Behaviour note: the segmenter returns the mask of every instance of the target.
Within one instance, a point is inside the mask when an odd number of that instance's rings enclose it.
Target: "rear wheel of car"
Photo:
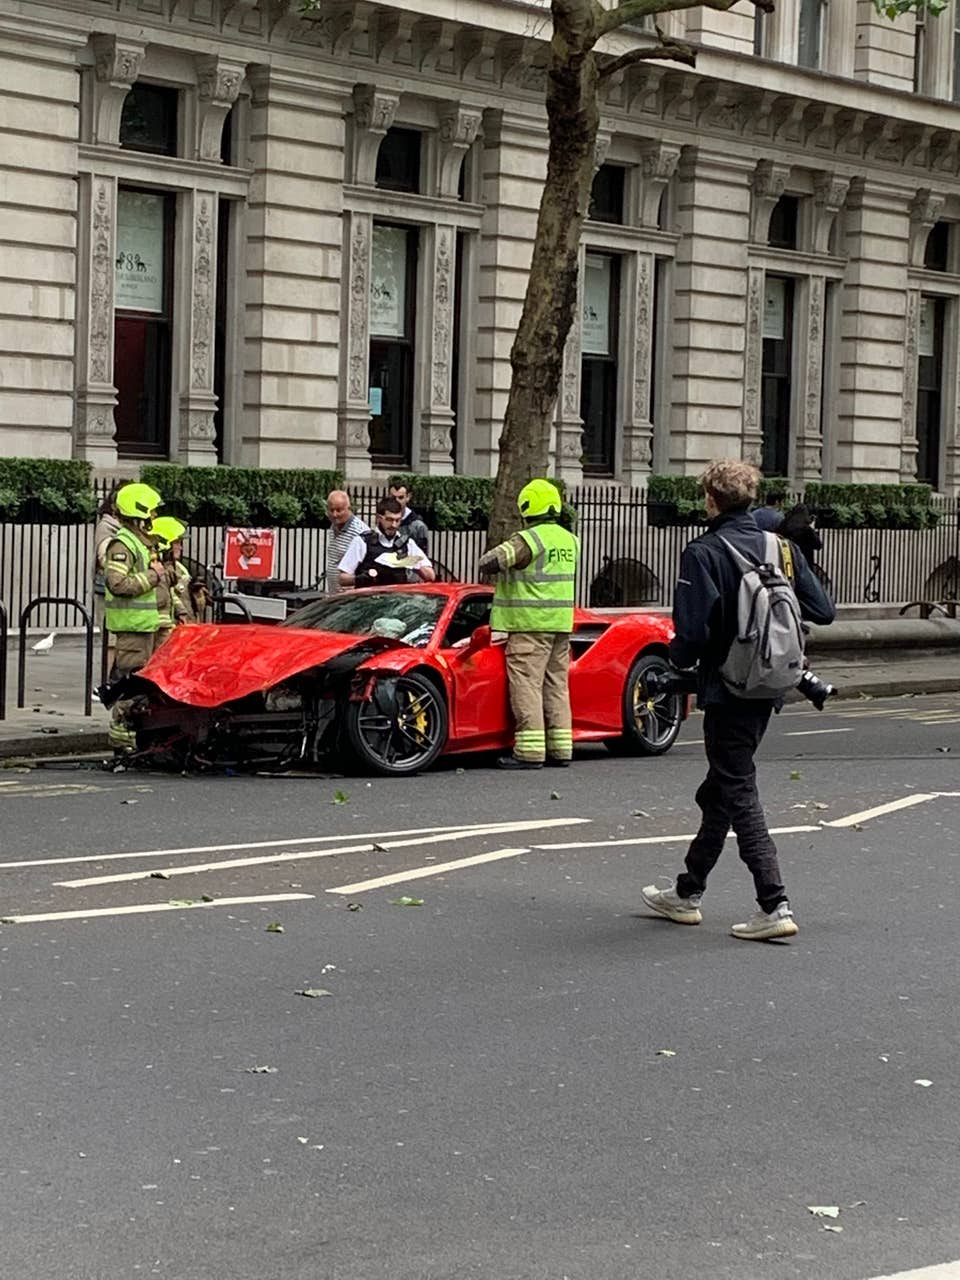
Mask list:
[[[386,775],[399,776],[414,774],[428,768],[440,754],[446,742],[448,731],[448,714],[443,692],[426,676],[413,672],[399,676],[379,678],[369,701],[348,701],[345,712],[345,729],[349,745],[358,763],[362,768]]]
[[[632,666],[625,682],[623,698],[623,717],[624,731],[621,737],[607,740],[606,746],[613,754],[654,756],[666,753],[675,742],[683,719],[684,695],[679,693],[662,694],[654,697],[648,694],[646,680],[649,674],[671,670],[668,661],[658,654],[646,654],[639,657]]]

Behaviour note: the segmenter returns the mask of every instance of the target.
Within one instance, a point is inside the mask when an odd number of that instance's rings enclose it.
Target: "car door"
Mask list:
[[[511,730],[504,647],[503,642],[494,642],[488,630],[492,596],[486,593],[463,597],[450,619],[440,650],[450,673],[453,692],[450,722],[450,745],[452,749],[484,749],[498,747],[510,741]]]

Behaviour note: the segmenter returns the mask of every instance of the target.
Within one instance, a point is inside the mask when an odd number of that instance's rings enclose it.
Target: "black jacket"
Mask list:
[[[675,637],[670,646],[670,659],[676,667],[688,668],[699,662],[698,701],[701,706],[738,701],[723,685],[719,672],[736,634],[737,603],[741,574],[720,539],[725,538],[751,560],[760,561],[764,554],[764,535],[749,512],[737,511],[715,517],[704,534],[689,543],[682,554],[679,577],[675,589],[673,612]],[[802,554],[794,548],[795,590],[804,619],[824,625],[834,620],[836,608],[810,570]]]

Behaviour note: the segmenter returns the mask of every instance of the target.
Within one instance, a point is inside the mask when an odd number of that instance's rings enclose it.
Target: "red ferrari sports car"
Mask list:
[[[489,630],[492,588],[456,582],[353,590],[307,605],[281,625],[180,626],[121,694],[134,700],[130,714],[144,758],[185,767],[312,762],[328,757],[386,775],[407,775],[426,769],[442,754],[509,749],[512,737],[503,646]],[[570,678],[575,742],[603,741],[614,752],[656,756],[671,748],[687,710],[683,694],[646,696],[645,675],[664,668],[672,627],[667,617],[652,615],[612,616],[577,610]]]

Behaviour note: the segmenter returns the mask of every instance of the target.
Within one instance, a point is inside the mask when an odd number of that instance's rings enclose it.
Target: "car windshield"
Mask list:
[[[398,591],[342,595],[309,604],[288,618],[283,625],[351,635],[377,635],[386,636],[416,647],[423,647],[428,643],[446,604],[446,599],[443,595]]]

